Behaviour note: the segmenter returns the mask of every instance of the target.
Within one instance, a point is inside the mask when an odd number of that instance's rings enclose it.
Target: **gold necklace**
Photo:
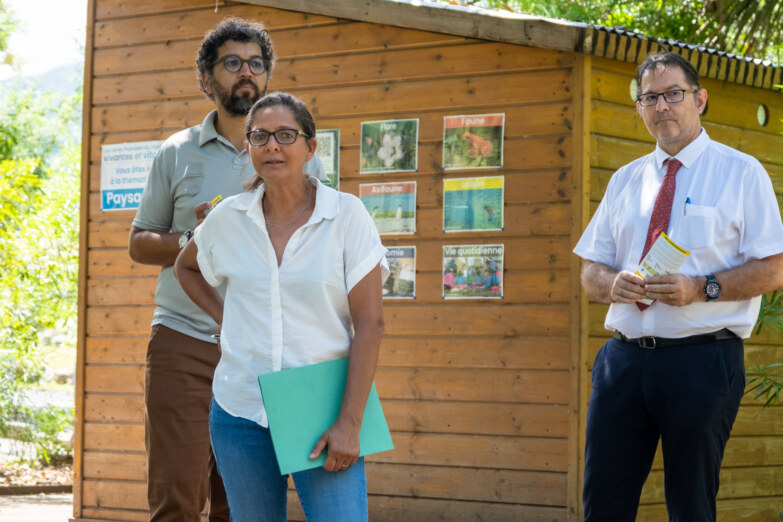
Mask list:
[[[270,222],[268,218],[267,219],[265,215],[265,223],[267,227],[285,227],[289,226],[295,222],[303,213],[309,206],[311,202],[312,196],[314,190],[311,186],[309,191],[308,200],[306,204],[297,214],[291,221],[285,224],[274,224]]]

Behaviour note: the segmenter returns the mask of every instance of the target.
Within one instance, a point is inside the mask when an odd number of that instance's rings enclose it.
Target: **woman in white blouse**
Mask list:
[[[361,202],[353,195],[337,192],[304,173],[304,164],[316,153],[315,122],[303,103],[289,94],[276,92],[259,99],[248,115],[246,146],[256,174],[245,193],[227,199],[214,208],[177,259],[175,269],[181,285],[195,303],[205,310],[221,327],[221,359],[215,371],[210,418],[211,439],[219,471],[224,481],[233,520],[286,520],[287,475],[281,477],[270,439],[267,419],[257,379],[260,374],[349,356],[345,393],[337,421],[321,437],[309,457],[328,451],[324,466],[292,474],[307,520],[367,520],[367,497],[363,458],[359,458],[359,434],[363,413],[374,375],[383,328],[382,283],[388,273],[385,252],[375,225]]]

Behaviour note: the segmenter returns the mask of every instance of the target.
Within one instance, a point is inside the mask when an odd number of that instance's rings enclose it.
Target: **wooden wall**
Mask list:
[[[582,164],[584,137],[571,99],[583,89],[574,76],[581,66],[580,55],[335,19],[221,1],[218,13],[212,0],[91,0],[87,50],[82,247],[82,285],[78,403],[74,514],[77,519],[146,520],[143,389],[145,355],[157,268],[131,263],[126,251],[132,212],[100,212],[100,145],[164,138],[182,128],[200,123],[211,106],[198,91],[193,66],[202,35],[229,13],[265,22],[281,57],[270,86],[303,97],[316,117],[319,128],[341,128],[341,190],[357,194],[359,182],[414,180],[418,183],[416,236],[384,238],[387,245],[417,245],[417,300],[385,302],[386,332],[376,381],[397,449],[368,459],[371,520],[563,520],[577,512],[578,379],[578,342],[578,265],[570,251],[580,229]],[[506,113],[505,166],[493,172],[505,175],[505,230],[500,233],[442,233],[441,147],[444,115]],[[456,302],[441,300],[441,245],[503,242],[505,246],[504,300]],[[358,176],[360,121],[419,117],[419,172]],[[304,520],[296,501],[291,507],[291,519]],[[448,172],[450,178],[485,174],[474,172]]]
[[[783,506],[783,406],[768,408],[746,396],[741,407],[725,454],[717,507],[719,520],[765,521],[778,519]],[[630,98],[630,82],[635,74],[635,65],[593,57],[591,70],[590,131],[590,185],[591,215],[602,197],[609,179],[617,168],[652,150],[655,142],[649,135]],[[750,154],[760,160],[771,175],[779,200],[783,201],[783,103],[779,93],[706,79],[703,83],[709,94],[708,109],[701,121],[711,138]],[[591,303],[588,312],[589,339],[583,361],[581,381],[582,411],[586,410],[590,389],[590,371],[595,354],[609,336],[603,327],[607,306]],[[637,520],[657,521],[666,519],[663,492],[664,488],[662,460],[659,453],[642,495],[642,506]],[[746,341],[746,361],[758,364],[768,364],[780,361],[780,341],[767,334]],[[765,104],[770,111],[770,123],[764,128],[758,124],[756,115],[759,104]],[[584,414],[579,428],[584,431]]]

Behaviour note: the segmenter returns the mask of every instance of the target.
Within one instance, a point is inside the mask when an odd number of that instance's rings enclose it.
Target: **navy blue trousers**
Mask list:
[[[585,473],[583,497],[585,521],[632,522],[636,518],[642,487],[650,471],[659,440],[663,450],[666,503],[670,521],[683,522],[715,521],[716,517],[716,498],[719,487],[719,475],[724,449],[737,413],[745,384],[743,343],[741,339],[726,339],[705,344],[670,347],[652,350],[611,338],[597,354],[592,373],[593,387],[588,409],[586,433]]]

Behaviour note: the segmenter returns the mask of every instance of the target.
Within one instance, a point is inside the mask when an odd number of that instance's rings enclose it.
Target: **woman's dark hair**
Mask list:
[[[268,94],[257,100],[248,113],[246,120],[246,132],[251,132],[255,115],[258,111],[268,107],[279,106],[284,106],[292,113],[297,123],[303,132],[307,135],[307,139],[311,139],[315,138],[316,132],[316,127],[315,122],[310,112],[304,103],[299,99],[292,95],[285,92],[278,91]],[[256,175],[248,180],[245,184],[245,190],[250,191],[255,190],[263,181],[260,176]]]
[[[255,42],[260,47],[268,79],[271,75],[276,59],[276,55],[268,32],[263,24],[258,22],[252,22],[233,16],[225,19],[206,35],[202,41],[197,57],[197,75],[200,88],[212,101],[215,97],[205,91],[202,76],[205,72],[211,76],[215,62],[218,57],[218,50],[226,41]]]
[[[636,78],[637,90],[641,90],[642,75],[647,72],[655,69],[661,64],[665,69],[671,66],[680,68],[684,73],[686,81],[692,86],[698,89],[701,89],[698,73],[692,64],[685,57],[673,52],[659,52],[648,56],[643,63],[638,66],[636,73]]]

